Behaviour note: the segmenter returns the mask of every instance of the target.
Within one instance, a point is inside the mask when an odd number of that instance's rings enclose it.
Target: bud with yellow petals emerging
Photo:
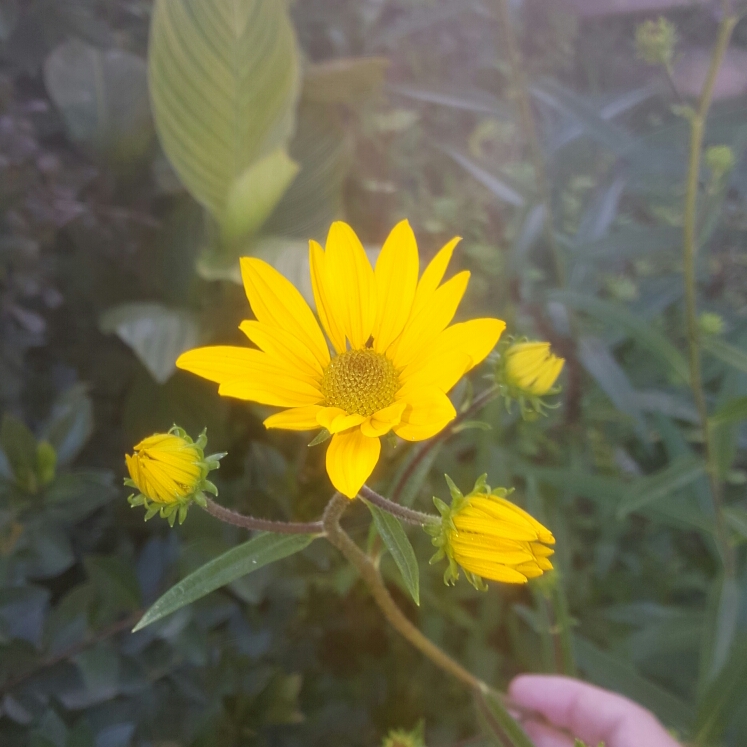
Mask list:
[[[154,434],[140,441],[134,448],[134,454],[124,456],[130,477],[124,480],[124,485],[138,489],[138,493],[130,495],[128,499],[131,506],[143,505],[146,509],[145,521],[158,514],[172,525],[178,517],[180,524],[184,522],[189,505],[194,502],[203,507],[207,505],[204,493],[209,492],[217,495],[217,487],[207,479],[209,471],[219,468],[219,460],[226,454],[220,453],[205,457],[204,451],[207,441],[205,429],[195,442],[182,429],[174,425],[167,433]]]
[[[541,397],[558,393],[560,389],[554,386],[565,364],[564,359],[556,356],[550,351],[550,342],[520,340],[511,341],[499,349],[500,358],[496,372],[496,380],[500,387],[508,406],[512,399],[519,401],[522,413],[525,417],[533,410],[538,413],[551,406],[542,401]]]
[[[445,584],[453,585],[459,577],[458,567],[462,568],[469,582],[478,590],[487,590],[484,579],[507,583],[525,584],[529,579],[540,576],[553,568],[549,558],[554,551],[546,546],[556,543],[552,533],[529,514],[505,498],[513,491],[502,488],[491,489],[486,482],[487,475],[482,475],[476,482],[472,492],[464,496],[450,478],[446,476],[452,498],[450,506],[434,496],[434,503],[442,517],[441,525],[425,526],[426,531],[433,536],[433,543],[438,549],[430,563],[446,558],[449,564],[444,575]]]

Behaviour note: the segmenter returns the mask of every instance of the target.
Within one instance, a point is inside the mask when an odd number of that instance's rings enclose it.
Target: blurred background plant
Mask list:
[[[143,437],[177,423],[194,435],[207,426],[212,449],[229,452],[215,478],[224,505],[269,518],[315,520],[329,496],[321,449],[307,448],[307,437],[264,431],[264,409],[218,399],[213,388],[174,368],[177,355],[203,341],[236,341],[246,302],[237,280],[237,256],[261,255],[309,293],[306,240],[323,240],[331,219],[344,216],[373,249],[400,218],[409,217],[427,257],[455,234],[464,236],[457,263],[474,271],[463,314],[499,316],[518,335],[547,340],[566,361],[561,408],[528,422],[496,400],[442,443],[386,450],[372,484],[406,506],[429,508],[433,494],[445,496],[444,471],[464,488],[485,471],[553,531],[558,540],[553,581],[521,589],[494,585],[483,595],[464,583],[446,589],[440,571],[421,564],[420,607],[414,606],[390,557],[381,560],[392,594],[422,630],[480,677],[500,687],[519,671],[571,672],[637,699],[694,744],[741,747],[747,740],[747,471],[747,258],[747,28],[730,3],[578,0],[359,0],[299,0],[288,7],[274,0],[216,0],[0,0],[0,400],[0,742],[9,747],[76,747],[378,744],[425,738],[428,745],[488,745],[495,736],[481,736],[470,696],[390,631],[349,567],[324,542],[237,581],[137,634],[128,633],[145,609],[181,576],[247,537],[195,510],[178,532],[128,509],[122,454]],[[352,506],[348,529],[365,542],[365,508]],[[433,551],[425,534],[412,538],[421,561]],[[454,394],[457,404],[470,402],[467,383]]]

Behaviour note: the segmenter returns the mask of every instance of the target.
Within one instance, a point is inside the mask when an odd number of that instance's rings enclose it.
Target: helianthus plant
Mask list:
[[[316,315],[297,288],[271,266],[258,258],[242,258],[241,271],[245,291],[255,318],[239,324],[249,343],[243,347],[219,345],[191,349],[177,358],[176,366],[218,384],[219,395],[281,408],[263,421],[267,428],[321,432],[312,443],[327,440],[326,469],[335,491],[319,521],[302,523],[269,521],[232,512],[205,495],[205,490],[217,493],[206,477],[222,455],[203,458],[204,435],[195,443],[179,428],[144,439],[127,458],[129,481],[141,491],[131,502],[146,505],[149,516],[159,511],[172,522],[175,509],[181,521],[191,501],[226,523],[264,532],[189,576],[160,599],[139,622],[139,629],[248,571],[300,550],[321,535],[337,548],[359,572],[388,621],[418,649],[481,696],[492,697],[494,712],[521,747],[531,745],[490,688],[428,640],[398,608],[382,579],[376,560],[354,543],[339,523],[350,501],[360,495],[371,508],[381,539],[391,552],[417,604],[417,561],[400,521],[426,529],[438,550],[434,559],[447,558],[446,583],[455,583],[461,568],[476,589],[488,590],[485,580],[520,585],[551,570],[553,533],[508,499],[511,490],[489,488],[484,475],[466,496],[447,477],[452,495],[451,507],[434,497],[440,515],[420,512],[391,501],[365,485],[379,460],[383,435],[411,442],[448,437],[452,427],[498,395],[537,398],[551,391],[564,362],[549,354],[547,343],[529,343],[526,350],[507,349],[503,385],[499,378],[459,414],[448,395],[462,377],[486,359],[497,344],[506,326],[502,320],[487,317],[452,324],[468,285],[469,272],[463,271],[444,281],[458,238],[447,243],[421,271],[415,236],[407,220],[399,222],[389,234],[373,266],[351,226],[338,221],[331,226],[325,248],[312,240],[309,260]]]

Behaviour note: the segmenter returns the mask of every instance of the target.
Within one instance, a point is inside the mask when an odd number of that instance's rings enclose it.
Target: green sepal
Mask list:
[[[330,439],[333,435],[324,427],[310,443],[309,441],[308,447],[312,447],[316,445],[320,444]]]

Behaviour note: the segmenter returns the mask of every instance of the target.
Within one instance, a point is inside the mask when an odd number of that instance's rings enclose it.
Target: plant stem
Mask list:
[[[371,560],[350,538],[340,526],[339,521],[350,501],[337,492],[328,504],[323,517],[323,523],[328,541],[337,548],[356,569],[369,589],[374,599],[389,623],[414,646],[441,668],[448,672],[472,690],[486,694],[490,689],[488,685],[473,675],[434,644],[415,627],[395,603],[386,587],[378,570]]]
[[[445,429],[421,446],[419,450],[391,490],[391,502],[399,504],[401,494],[410,478],[424,458],[438,445],[445,439],[453,434],[455,428],[473,415],[498,396],[499,392],[498,387],[494,386],[482,391],[463,412],[459,413],[456,417]]]
[[[416,525],[421,527],[427,524],[438,524],[442,521],[439,516],[407,508],[398,504],[393,502],[364,485],[359,494],[365,500],[377,506],[383,510],[410,524]]]
[[[204,510],[222,522],[230,524],[249,530],[288,534],[324,534],[324,528],[321,521],[304,523],[267,520],[244,515],[219,505],[207,497],[207,504]]]
[[[507,707],[519,714],[522,720],[533,721],[558,730],[541,713],[520,706],[510,701],[504,694],[494,690],[486,683],[473,675],[432,642],[404,615],[391,596],[377,567],[369,556],[360,549],[340,526],[340,519],[351,502],[337,491],[328,503],[322,520],[327,540],[340,551],[359,573],[388,622],[410,643],[439,667],[453,676],[473,691],[478,699],[491,698],[504,721],[515,721],[508,712]],[[513,747],[531,744],[517,723],[513,733],[524,737],[509,743]]]
[[[734,28],[738,19],[733,15],[725,15],[719,26],[717,39],[704,85],[695,111],[690,114],[691,134],[683,222],[683,254],[686,318],[689,358],[690,382],[704,440],[706,461],[716,524],[716,538],[727,577],[733,577],[736,571],[734,553],[729,541],[723,516],[721,490],[712,431],[709,426],[707,406],[703,386],[701,367],[701,342],[697,314],[697,291],[695,265],[697,250],[697,202],[702,151],[707,116],[711,105],[716,78],[723,61]]]
[[[525,66],[513,24],[508,0],[496,0],[499,21],[501,25],[516,93],[523,132],[529,149],[534,171],[537,191],[545,211],[544,227],[546,238],[552,254],[559,286],[565,286],[565,268],[560,248],[555,236],[551,194],[544,156],[538,135],[525,72]]]

